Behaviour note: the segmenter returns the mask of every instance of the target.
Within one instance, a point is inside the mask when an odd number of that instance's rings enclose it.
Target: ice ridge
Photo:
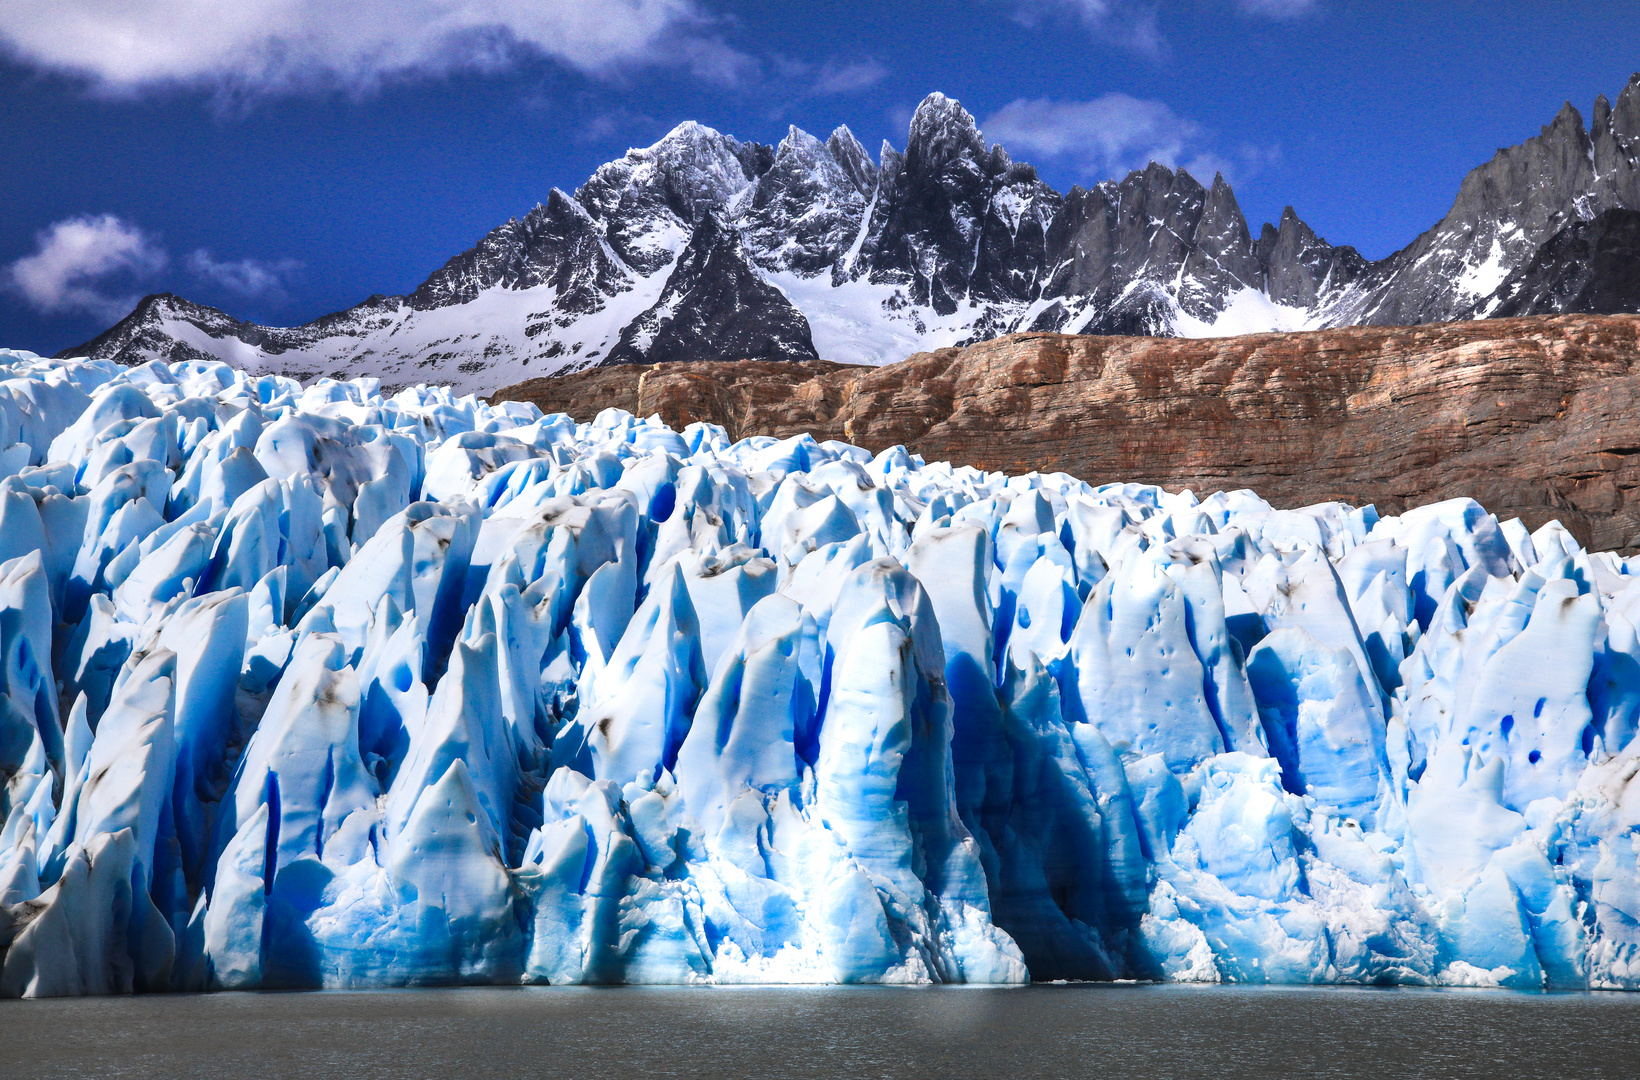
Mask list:
[[[1337,503],[1277,511],[1249,491],[1196,495],[1054,475],[1007,476],[809,438],[742,438],[608,410],[589,423],[421,386],[385,398],[374,380],[299,382],[204,361],[129,367],[0,353],[0,994],[34,996],[140,991],[486,983],[1007,982],[1055,978],[1640,988],[1640,562],[1585,550],[1555,522],[1533,532],[1459,499],[1389,517]]]

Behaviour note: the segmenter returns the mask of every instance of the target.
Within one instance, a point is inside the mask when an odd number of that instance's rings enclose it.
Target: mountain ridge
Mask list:
[[[930,94],[913,114],[903,152],[885,142],[875,164],[845,125],[822,140],[793,126],[777,146],[744,142],[692,121],[596,170],[572,195],[554,187],[543,203],[497,227],[403,296],[378,296],[294,328],[259,326],[167,293],[146,297],[126,319],[68,354],[128,362],[215,357],[255,370],[303,377],[374,375],[390,386],[436,380],[481,393],[524,378],[606,364],[754,358],[886,363],[928,348],[964,345],[1019,331],[1195,337],[1348,325],[1412,325],[1502,314],[1551,314],[1593,305],[1626,309],[1640,261],[1615,217],[1593,237],[1589,223],[1618,211],[1640,211],[1640,78],[1638,73],[1614,101],[1597,97],[1589,126],[1568,102],[1536,136],[1498,152],[1463,178],[1448,214],[1402,249],[1376,262],[1320,236],[1290,207],[1254,233],[1222,175],[1205,186],[1186,171],[1158,164],[1062,195],[983,135],[972,115],[945,94]]]

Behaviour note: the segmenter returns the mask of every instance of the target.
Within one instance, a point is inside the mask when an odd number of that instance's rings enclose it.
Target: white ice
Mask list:
[[[0,368],[0,994],[46,995],[168,990],[541,982],[999,982],[1067,978],[1640,988],[1640,565],[1457,500],[1386,518],[1341,503],[1278,511],[1247,490],[1208,496],[1047,475],[1007,476],[808,438],[730,440],[710,424],[679,431],[611,409],[588,423],[420,386],[384,399],[373,379],[303,385],[207,362],[124,368],[6,352]]]

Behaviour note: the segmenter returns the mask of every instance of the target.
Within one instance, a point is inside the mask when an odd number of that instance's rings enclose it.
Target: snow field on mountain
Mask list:
[[[1092,486],[1062,474],[1008,477],[810,438],[729,440],[711,424],[678,431],[610,409],[588,423],[421,387],[383,398],[374,380],[301,384],[208,361],[130,368],[2,353],[0,394],[0,994],[41,996],[145,990],[543,982],[1011,982],[1054,977],[1640,988],[1640,639],[1640,563],[1584,550],[1554,522],[1532,533],[1460,499],[1385,518],[1340,504],[1277,511],[1246,490],[1198,497],[1135,484]]]

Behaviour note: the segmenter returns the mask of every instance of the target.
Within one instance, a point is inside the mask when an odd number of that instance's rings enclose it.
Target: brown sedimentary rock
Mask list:
[[[1091,482],[1138,481],[1199,492],[1248,487],[1280,507],[1338,499],[1392,513],[1423,502],[1472,496],[1502,518],[1519,515],[1532,527],[1556,517],[1593,548],[1633,549],[1640,541],[1640,316],[1573,315],[1402,327],[1365,327],[1199,340],[1018,334],[964,348],[938,349],[877,369],[812,362],[679,363],[658,367],[614,367],[518,384],[496,394],[587,419],[607,405],[659,416],[675,428],[700,419],[722,424],[735,437],[760,434],[846,439],[875,451],[899,443],[927,458],[1010,472],[1065,471]]]

